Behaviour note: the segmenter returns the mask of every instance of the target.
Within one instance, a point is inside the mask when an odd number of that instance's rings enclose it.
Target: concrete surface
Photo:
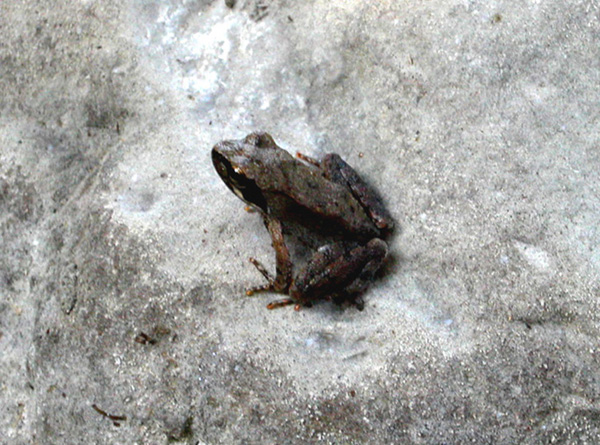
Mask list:
[[[600,435],[599,273],[600,269],[600,11],[596,0],[536,1],[334,1],[238,0],[232,8],[217,0],[56,0],[0,1],[0,427],[2,444],[330,443],[417,444],[599,443]],[[246,258],[255,256],[274,268],[269,238],[257,214],[248,214],[215,174],[208,153],[214,143],[259,129],[269,131],[282,147],[316,156],[332,151],[339,153],[381,192],[400,228],[390,243],[394,258],[366,294],[364,312],[323,303],[302,311],[264,309],[271,296],[244,297],[243,289],[262,280]]]

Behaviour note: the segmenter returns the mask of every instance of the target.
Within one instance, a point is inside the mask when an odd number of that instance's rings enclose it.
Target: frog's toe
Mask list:
[[[255,293],[267,291],[272,291],[274,287],[272,283],[268,283],[266,284],[261,286],[257,286],[250,288],[246,290],[246,294],[247,296],[251,296],[255,294]]]
[[[303,307],[312,307],[312,303],[309,302],[305,303],[299,303],[293,299],[282,299],[278,300],[274,300],[267,305],[267,309],[271,310],[274,309],[290,305],[294,305],[294,310],[299,311]]]
[[[280,300],[275,300],[271,302],[267,305],[267,309],[271,310],[274,309],[290,305],[295,304],[295,301],[292,299],[278,299]]]
[[[249,260],[258,270],[265,278],[269,283],[273,284],[275,280],[272,276],[266,269],[259,261],[252,257],[250,257]]]

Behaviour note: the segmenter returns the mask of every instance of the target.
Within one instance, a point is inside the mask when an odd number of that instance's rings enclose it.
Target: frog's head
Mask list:
[[[267,203],[256,181],[257,176],[261,170],[260,158],[257,154],[257,150],[276,147],[273,137],[266,133],[251,133],[245,139],[222,141],[213,147],[211,155],[214,166],[218,174],[228,187],[241,199],[248,204],[258,208],[267,213]]]

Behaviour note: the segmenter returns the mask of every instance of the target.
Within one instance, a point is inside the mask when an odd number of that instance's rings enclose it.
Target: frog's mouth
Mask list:
[[[260,208],[263,212],[267,213],[267,203],[265,198],[255,181],[240,173],[238,173],[230,161],[224,156],[213,149],[212,154],[212,160],[216,171],[231,191],[244,201],[249,204]]]

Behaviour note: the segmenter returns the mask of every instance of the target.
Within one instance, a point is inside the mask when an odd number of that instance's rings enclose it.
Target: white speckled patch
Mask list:
[[[548,273],[552,272],[553,266],[553,262],[548,252],[536,246],[518,241],[514,241],[514,246],[525,260],[538,271]]]

